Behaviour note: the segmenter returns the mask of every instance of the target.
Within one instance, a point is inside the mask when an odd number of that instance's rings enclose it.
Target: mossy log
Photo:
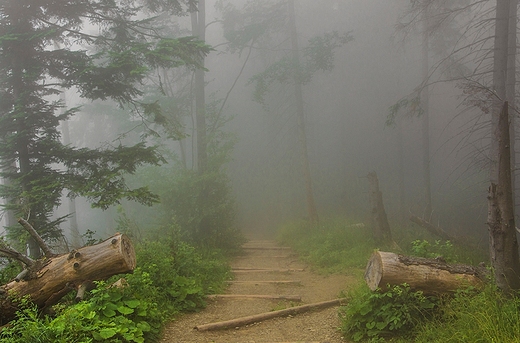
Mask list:
[[[118,234],[98,244],[74,250],[67,254],[42,258],[32,267],[26,279],[12,281],[0,287],[0,323],[5,323],[13,319],[17,310],[17,298],[26,296],[42,310],[53,305],[73,289],[80,292],[80,297],[89,283],[96,280],[104,280],[114,275],[131,272],[136,266],[135,252],[132,243],[126,235]]]
[[[366,282],[370,289],[374,291],[378,289],[386,290],[388,285],[392,286],[397,285],[408,284],[411,289],[423,291],[426,294],[437,294],[453,292],[458,289],[470,286],[480,287],[485,281],[487,272],[484,267],[476,267],[468,265],[458,264],[448,264],[441,257],[433,259],[405,256],[389,252],[376,251],[371,256],[366,268],[364,277]]]

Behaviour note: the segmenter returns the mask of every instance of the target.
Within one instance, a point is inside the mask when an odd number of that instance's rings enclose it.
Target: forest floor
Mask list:
[[[161,342],[204,343],[274,343],[278,342],[291,343],[301,342],[326,343],[345,343],[338,329],[340,325],[337,306],[284,317],[275,318],[244,326],[212,331],[200,331],[194,328],[200,325],[233,319],[296,306],[336,299],[356,281],[354,277],[345,274],[321,275],[312,271],[309,266],[299,261],[297,255],[288,248],[278,247],[274,241],[253,239],[244,245],[244,254],[235,258],[232,262],[235,278],[228,288],[226,294],[268,295],[279,296],[283,295],[300,296],[302,301],[277,300],[249,298],[219,298],[208,300],[208,306],[200,312],[185,314],[166,326]],[[275,269],[278,271],[260,271],[242,270],[247,268],[258,268]],[[295,281],[290,283],[271,283],[271,281]]]

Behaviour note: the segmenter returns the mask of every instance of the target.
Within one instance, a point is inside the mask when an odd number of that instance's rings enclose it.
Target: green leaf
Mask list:
[[[116,312],[114,310],[105,308],[103,311],[103,315],[106,317],[110,318],[116,315]]]
[[[119,306],[117,309],[117,311],[124,315],[126,315],[130,314],[134,312],[134,309],[130,308],[126,306]]]
[[[131,300],[126,300],[125,299],[124,304],[130,308],[134,309],[138,307],[140,304],[141,303],[140,300],[136,299],[129,299]]]
[[[107,339],[112,337],[117,334],[116,330],[115,330],[111,328],[104,328],[99,331],[99,335],[102,337],[100,338]]]

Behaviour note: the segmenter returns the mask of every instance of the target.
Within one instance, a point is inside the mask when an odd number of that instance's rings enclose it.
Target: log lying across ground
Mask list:
[[[254,285],[261,284],[301,284],[301,280],[263,280],[261,281],[227,281],[227,283],[232,284],[250,284]]]
[[[118,234],[100,243],[92,246],[87,246],[63,255],[54,256],[41,260],[41,265],[24,280],[14,281],[0,287],[0,324],[14,319],[17,308],[15,298],[19,297],[28,296],[39,308],[44,309],[54,304],[70,291],[74,289],[83,292],[90,286],[92,281],[106,279],[114,275],[132,271],[136,265],[135,251],[128,237],[123,234]]]
[[[301,301],[301,296],[297,295],[271,295],[251,294],[215,294],[211,295],[207,295],[209,299],[223,298],[238,299],[259,299],[278,300]]]
[[[239,327],[273,318],[294,315],[305,312],[341,305],[346,300],[342,299],[332,300],[293,307],[281,310],[262,313],[260,314],[243,317],[230,320],[206,324],[196,326],[195,328],[199,331],[204,331],[215,330]]]
[[[411,289],[423,291],[426,294],[435,294],[452,292],[458,289],[470,286],[480,287],[485,281],[487,273],[486,268],[457,264],[447,264],[442,258],[432,259],[404,256],[389,252],[375,251],[370,258],[365,271],[365,280],[370,289],[374,291],[379,288],[383,290],[387,290],[387,285],[393,286],[405,283],[409,285]]]

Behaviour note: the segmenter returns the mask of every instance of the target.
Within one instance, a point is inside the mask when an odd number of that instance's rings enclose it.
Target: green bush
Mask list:
[[[425,296],[421,291],[411,291],[409,285],[403,284],[404,285],[391,287],[387,291],[383,292],[379,291],[373,292],[366,287],[356,293],[351,294],[347,305],[341,309],[342,323],[341,330],[345,336],[355,341],[359,341],[365,339],[376,341],[383,337],[405,333],[412,329],[423,320],[430,317],[438,305],[438,298]]]
[[[491,343],[499,342],[516,343],[520,342],[520,300],[519,296],[507,297],[492,285],[488,285],[484,290],[476,291],[472,289],[461,290],[452,297],[444,298],[437,314],[432,320],[423,322],[416,328],[413,341],[419,343],[449,342],[460,343],[472,342]],[[409,342],[404,338],[401,342]]]
[[[106,282],[100,282],[85,300],[73,305],[63,303],[56,306],[57,315],[53,317],[47,316],[39,316],[37,309],[26,299],[22,299],[17,319],[11,322],[10,326],[0,331],[0,342],[10,343],[55,342],[63,343],[112,342],[136,342],[153,341],[158,338],[161,328],[165,320],[182,311],[188,311],[203,307],[205,295],[219,290],[229,276],[229,268],[223,257],[216,252],[201,253],[187,243],[164,239],[163,241],[144,242],[136,246],[138,266],[133,273],[124,276],[126,281],[124,287],[112,287],[112,283],[117,280],[119,276],[114,277]]]

